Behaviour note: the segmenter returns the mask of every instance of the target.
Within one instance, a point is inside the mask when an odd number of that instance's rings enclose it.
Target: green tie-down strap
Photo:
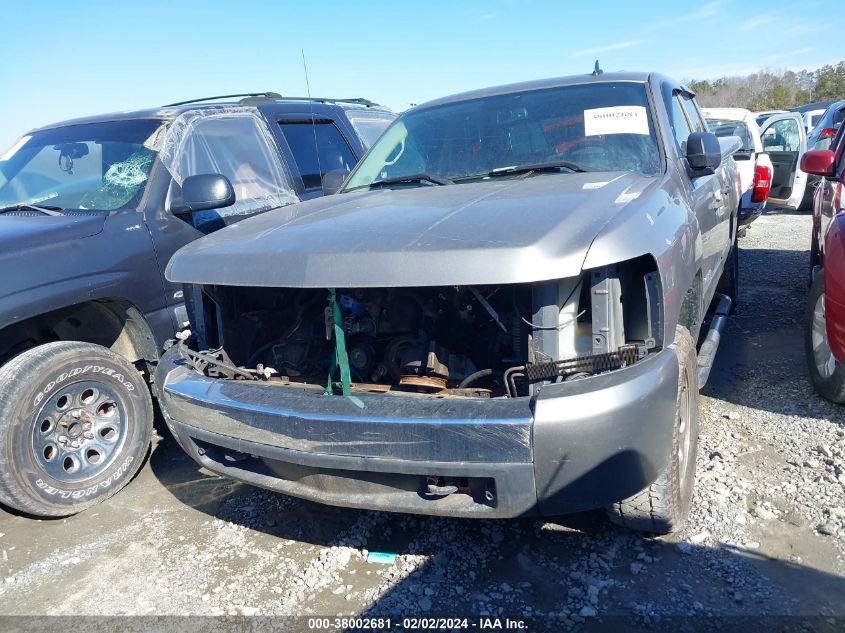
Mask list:
[[[333,395],[335,385],[334,380],[335,372],[339,366],[340,372],[340,384],[343,396],[348,397],[360,408],[365,407],[360,399],[351,395],[351,376],[345,338],[343,319],[337,300],[335,289],[329,288],[328,302],[332,312],[335,347],[335,353],[331,360],[325,395]]]

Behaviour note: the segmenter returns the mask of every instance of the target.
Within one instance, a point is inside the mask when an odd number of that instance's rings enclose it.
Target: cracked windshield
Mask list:
[[[0,208],[32,205],[47,209],[109,211],[136,207],[142,195],[156,154],[147,144],[161,125],[159,120],[134,120],[78,125],[40,131],[21,138],[0,160]]]

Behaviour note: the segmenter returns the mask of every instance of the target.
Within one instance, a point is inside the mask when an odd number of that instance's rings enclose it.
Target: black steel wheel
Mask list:
[[[120,356],[101,346],[75,342],[55,342],[33,348],[12,359],[0,369],[0,502],[31,515],[42,516],[64,516],[76,513],[111,496],[126,484],[141,466],[149,446],[152,430],[153,412],[150,394],[143,377],[133,365]]]

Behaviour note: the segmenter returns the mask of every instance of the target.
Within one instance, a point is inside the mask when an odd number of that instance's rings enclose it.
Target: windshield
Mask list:
[[[501,94],[414,111],[402,116],[386,131],[350,177],[345,190],[369,186],[374,182],[424,174],[450,180],[472,177],[486,177],[494,171],[516,166],[568,162],[588,171],[631,171],[651,175],[660,173],[661,161],[644,85],[630,82],[607,82]]]
[[[718,137],[738,136],[742,142],[741,151],[754,151],[754,146],[751,134],[747,126],[744,122],[724,119],[707,119],[708,129]]]
[[[163,123],[156,120],[132,120],[76,125],[36,132],[21,139],[3,155],[0,161],[0,208],[28,204],[40,204],[63,209],[77,209],[107,211],[135,207],[142,196],[156,152],[144,145]]]

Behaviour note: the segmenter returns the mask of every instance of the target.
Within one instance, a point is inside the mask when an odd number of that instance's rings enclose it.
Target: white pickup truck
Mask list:
[[[702,110],[709,128],[717,137],[736,136],[742,140],[742,147],[734,156],[737,165],[742,193],[738,218],[739,226],[747,226],[762,213],[768,199],[774,170],[770,157],[764,150],[759,127],[752,112],[741,108],[703,108]]]

